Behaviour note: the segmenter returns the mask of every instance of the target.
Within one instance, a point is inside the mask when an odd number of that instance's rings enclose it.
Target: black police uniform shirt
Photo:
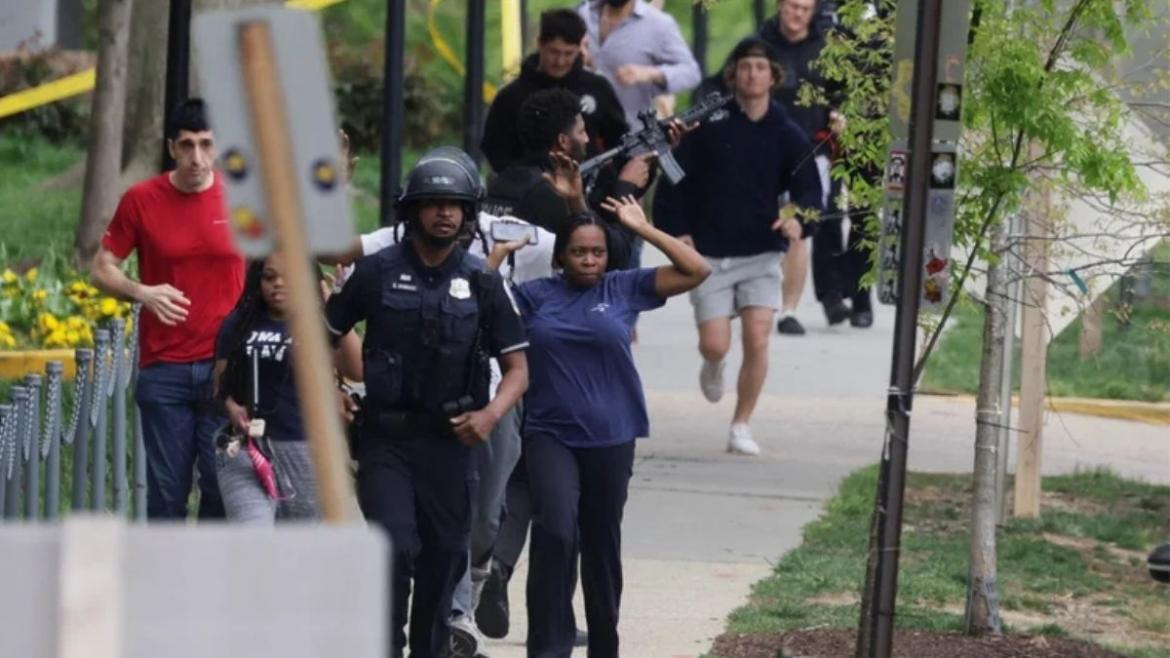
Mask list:
[[[250,332],[234,356],[244,358],[248,375],[235,390],[227,391],[235,402],[251,409],[253,404],[251,371],[254,352],[259,366],[259,396],[257,417],[265,420],[265,435],[271,439],[283,441],[304,440],[305,436],[292,362],[292,337],[286,322],[263,316],[255,322]],[[216,344],[216,359],[229,359],[234,346],[227,344],[235,332],[239,319],[239,312],[233,311],[221,325]]]
[[[409,241],[360,259],[341,291],[331,297],[326,306],[326,318],[330,332],[339,338],[364,319],[367,323],[362,355],[368,400],[385,407],[432,413],[440,411],[442,405],[468,394],[468,372],[477,333],[482,325],[486,333],[483,344],[492,357],[525,349],[528,345],[522,323],[498,273],[488,270],[484,261],[457,246],[446,260],[435,268],[423,264]]]

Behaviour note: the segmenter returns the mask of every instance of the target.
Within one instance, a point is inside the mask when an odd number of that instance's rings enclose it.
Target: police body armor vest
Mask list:
[[[381,273],[378,311],[370,316],[363,348],[363,364],[368,400],[377,407],[441,414],[446,404],[471,396],[475,409],[486,405],[488,394],[488,371],[483,305],[490,278],[483,260],[459,248],[450,256],[460,260],[448,274],[427,278],[416,269],[405,251],[409,243],[386,248],[371,257],[378,259]]]

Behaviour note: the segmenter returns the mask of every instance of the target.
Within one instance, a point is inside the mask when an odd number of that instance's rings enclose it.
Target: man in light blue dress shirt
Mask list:
[[[587,47],[594,69],[611,82],[623,107],[628,124],[634,129],[641,128],[637,113],[653,106],[655,97],[665,94],[675,94],[695,88],[701,80],[700,69],[674,18],[643,0],[584,0],[578,10],[587,24]]]

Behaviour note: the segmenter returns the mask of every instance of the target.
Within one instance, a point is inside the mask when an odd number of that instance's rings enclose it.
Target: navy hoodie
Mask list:
[[[793,203],[802,208],[823,210],[821,180],[812,154],[812,144],[804,132],[790,120],[780,105],[773,99],[767,113],[758,121],[752,122],[735,102],[713,115],[706,123],[685,137],[674,153],[687,176],[675,187],[662,179],[654,201],[654,219],[658,227],[675,236],[691,235],[700,254],[711,257],[740,257],[787,250],[788,241],[771,228],[779,214],[781,196],[787,193]],[[804,224],[804,236],[811,235],[813,225]]]

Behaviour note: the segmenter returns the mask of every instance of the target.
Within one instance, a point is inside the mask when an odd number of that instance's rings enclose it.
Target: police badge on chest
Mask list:
[[[465,300],[471,298],[471,290],[469,282],[467,279],[459,277],[451,280],[449,289],[449,293],[451,297],[457,300]]]

